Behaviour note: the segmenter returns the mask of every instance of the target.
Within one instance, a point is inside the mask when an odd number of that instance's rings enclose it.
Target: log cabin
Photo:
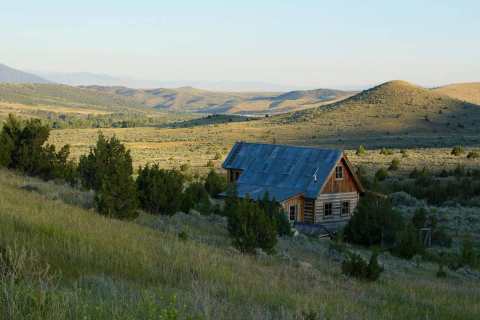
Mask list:
[[[358,203],[360,195],[364,190],[347,157],[341,150],[283,145],[237,142],[233,147],[223,164],[223,168],[227,171],[228,182],[236,184],[236,190],[239,197],[260,200],[267,192],[270,199],[279,202],[292,223],[315,225],[336,222],[345,222],[350,219]]]

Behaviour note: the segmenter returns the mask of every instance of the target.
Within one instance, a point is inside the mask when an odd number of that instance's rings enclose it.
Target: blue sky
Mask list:
[[[74,4],[55,0],[29,1],[18,0],[0,4],[0,62],[22,69],[63,72],[92,72],[163,81],[202,80],[215,81],[252,81],[275,83],[294,87],[361,87],[393,79],[402,79],[429,86],[462,81],[480,81],[480,1],[368,1],[280,1],[218,1],[214,0],[192,1],[155,1],[151,0],[121,1],[82,0]]]

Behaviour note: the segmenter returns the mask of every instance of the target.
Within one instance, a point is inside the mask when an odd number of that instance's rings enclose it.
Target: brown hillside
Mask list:
[[[473,104],[461,101],[427,89],[402,81],[390,81],[362,92],[352,97],[342,101],[324,106],[272,118],[271,121],[290,124],[308,122],[310,126],[322,134],[340,135],[353,134],[351,135],[388,134],[431,133],[464,132],[476,133],[479,129],[477,124],[480,119],[480,108]]]
[[[476,82],[474,83],[465,83],[453,84],[433,89],[434,92],[446,95],[456,99],[480,105],[480,82]]]

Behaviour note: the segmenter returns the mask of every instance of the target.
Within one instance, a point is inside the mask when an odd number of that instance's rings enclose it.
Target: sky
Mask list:
[[[90,72],[160,81],[243,81],[272,83],[293,87],[361,88],[393,79],[401,79],[425,86],[434,86],[457,82],[480,81],[480,1],[455,0],[415,1],[406,0],[400,1],[320,1],[298,0],[294,1],[206,0],[199,1],[105,0],[60,1],[56,0],[14,1],[0,0],[0,62],[19,69],[52,72]]]

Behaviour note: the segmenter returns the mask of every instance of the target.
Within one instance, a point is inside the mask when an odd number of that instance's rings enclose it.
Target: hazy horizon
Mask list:
[[[398,3],[387,3],[383,1],[341,1],[336,3],[304,0],[281,3],[272,1],[231,3],[210,0],[202,2],[186,1],[161,3],[143,0],[128,4],[108,0],[100,3],[87,0],[79,4],[68,4],[54,0],[47,0],[40,3],[30,1],[2,4],[0,16],[1,35],[0,62],[18,69],[43,73],[68,73],[85,72],[154,83],[234,83],[250,85],[272,85],[287,89],[335,88],[356,90],[393,79],[403,79],[423,86],[432,87],[451,83],[480,81],[480,41],[474,41],[478,36],[480,21],[476,14],[480,9],[480,3],[473,1],[405,1]]]

